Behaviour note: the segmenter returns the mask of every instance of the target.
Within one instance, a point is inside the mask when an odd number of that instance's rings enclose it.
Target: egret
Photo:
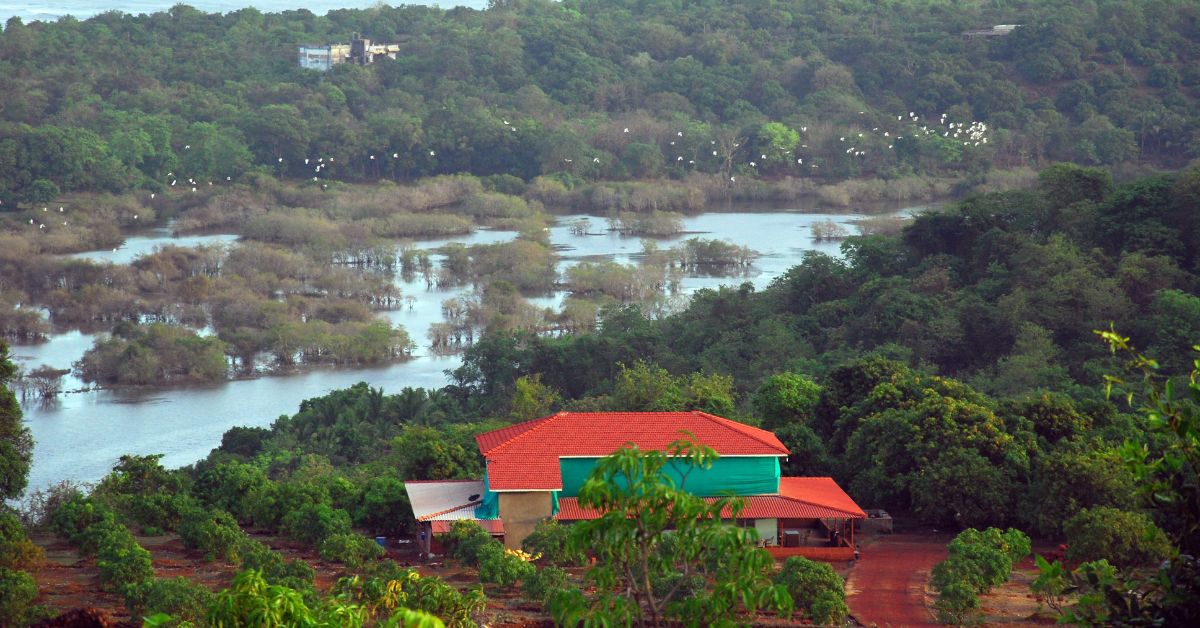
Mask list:
[[[184,149],[187,150],[191,149],[190,148],[190,145],[185,145]]]
[[[134,220],[138,219],[139,215],[135,213],[133,217]]]
[[[716,150],[712,151],[712,155],[715,156],[718,154]]]
[[[35,220],[31,218],[29,221],[29,222],[31,225],[34,224]]]
[[[393,153],[393,159],[398,158],[398,153]]]
[[[678,131],[680,132],[677,132],[677,136],[682,137],[683,135],[682,131]]]
[[[502,120],[502,123],[507,126],[508,125],[510,124],[509,121],[505,120]]]
[[[229,176],[227,176],[226,179],[226,181],[231,181],[231,177]]]
[[[277,159],[278,163],[282,163],[283,162],[283,158],[281,157]]]
[[[690,160],[688,161],[689,165],[694,165],[694,160]]]
[[[735,177],[731,176],[730,179],[731,182],[735,182]]]
[[[431,150],[429,152],[430,156],[434,156],[436,155],[435,151]]]
[[[884,137],[889,137],[889,133],[885,131],[884,133]]]
[[[897,118],[898,121],[902,120],[902,116],[898,115]]]
[[[803,164],[803,159],[801,158],[799,159],[797,159],[797,163],[801,165]]]
[[[305,158],[304,162],[307,166],[309,164],[310,160],[309,158]]]
[[[593,163],[600,163],[600,161],[598,157],[594,157],[596,158],[593,158]]]
[[[893,145],[889,144],[888,148],[891,149],[893,148]]]
[[[802,132],[806,132],[807,130],[807,126],[802,126],[801,129]]]
[[[64,212],[64,207],[62,206],[60,206],[59,211],[60,213]]]
[[[677,161],[681,161],[683,160],[682,156],[677,156]]]
[[[153,192],[150,196],[151,199],[154,199],[155,198],[155,194]]]
[[[45,225],[43,224],[39,224],[39,229],[44,229],[45,227]]]
[[[839,141],[843,142],[845,141],[845,137],[844,136],[839,138]]]
[[[752,167],[757,167],[757,166],[756,162],[752,161],[748,164]]]
[[[314,176],[312,179],[314,182],[318,180],[318,178]]]
[[[675,145],[675,141],[671,141],[670,144],[671,146]]]
[[[375,155],[370,155],[369,158],[371,160],[375,160]]]
[[[629,133],[629,129],[630,128],[626,127],[623,129],[623,133]]]

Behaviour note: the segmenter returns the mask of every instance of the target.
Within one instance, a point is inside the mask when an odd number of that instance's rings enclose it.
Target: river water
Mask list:
[[[428,351],[428,328],[441,320],[441,302],[447,298],[469,293],[469,288],[427,289],[422,279],[406,282],[396,277],[403,294],[415,297],[412,306],[384,313],[387,319],[404,326],[419,346],[411,361],[366,368],[317,368],[298,374],[269,376],[202,386],[162,389],[106,390],[62,394],[52,404],[28,403],[23,411],[36,442],[28,489],[41,489],[63,479],[92,483],[107,473],[120,455],[162,453],[165,467],[185,466],[207,455],[230,426],[268,426],[279,416],[296,412],[300,401],[364,381],[391,394],[406,386],[436,388],[448,383],[444,372],[461,364],[458,356],[435,356]],[[717,238],[754,249],[762,254],[751,269],[732,278],[694,274],[683,277],[682,292],[750,281],[760,290],[800,261],[807,250],[838,255],[838,242],[813,240],[810,226],[826,219],[850,227],[865,215],[850,213],[831,214],[772,209],[764,211],[711,212],[684,218],[684,234],[655,240],[663,249],[691,237]],[[604,218],[590,217],[592,235],[574,236],[569,226],[581,216],[560,216],[549,237],[561,256],[560,269],[582,260],[611,259],[630,264],[642,250],[641,239],[607,232]],[[75,331],[56,334],[43,344],[12,346],[13,357],[29,369],[44,364],[67,369],[92,345],[95,335]],[[124,264],[162,244],[187,245],[230,243],[236,236],[212,235],[172,238],[165,228],[128,239],[118,250],[82,253],[78,257]],[[480,230],[468,236],[416,242],[415,247],[431,249],[453,241],[466,244],[500,242],[516,237],[514,232]],[[558,307],[565,295],[561,293],[530,300],[540,306]],[[72,374],[63,381],[68,391],[84,386]],[[925,207],[909,207],[896,212],[908,216]]]

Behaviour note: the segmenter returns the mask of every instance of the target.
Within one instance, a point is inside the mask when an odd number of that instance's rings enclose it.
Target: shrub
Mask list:
[[[325,539],[321,544],[319,552],[322,559],[340,562],[351,568],[358,568],[362,566],[368,561],[382,557],[385,553],[382,547],[370,539],[361,535],[351,533],[349,534],[334,534]]]
[[[150,553],[139,545],[126,528],[118,526],[101,539],[96,563],[101,580],[110,590],[124,591],[126,587],[153,578],[153,571]]]
[[[37,596],[38,592],[36,583],[30,575],[22,571],[14,571],[0,566],[0,617],[19,625],[23,625],[31,610],[30,605]]]
[[[533,602],[545,603],[553,593],[567,587],[567,575],[565,571],[555,566],[547,566],[533,571],[526,576],[523,581],[523,589],[525,597]]]
[[[208,510],[195,508],[185,514],[178,529],[180,537],[185,547],[203,552],[206,560],[211,561],[218,558],[230,562],[237,561],[237,547],[245,535],[231,515],[223,510]]]
[[[500,546],[499,542],[494,540],[482,527],[473,521],[459,520],[452,523],[446,541],[452,556],[460,561],[465,565],[478,567],[480,563],[480,554],[482,549],[492,544]]]
[[[258,570],[267,582],[299,590],[311,589],[315,573],[311,566],[301,560],[285,560],[282,554],[253,539],[246,538],[239,544],[238,553],[242,558],[241,570]]]
[[[19,520],[10,513],[0,513],[0,568],[16,570],[21,570],[34,566],[43,559],[43,551],[29,540]]]
[[[820,625],[842,625],[850,612],[844,600],[844,592],[827,590],[820,592],[807,608],[807,614],[814,623]]]
[[[1110,507],[1099,507],[1082,510],[1066,522],[1065,529],[1068,540],[1067,558],[1072,561],[1089,562],[1103,558],[1122,568],[1154,565],[1171,556],[1171,545],[1162,530],[1145,514],[1125,511]]]
[[[51,529],[59,536],[65,539],[79,550],[83,556],[93,556],[99,548],[100,536],[104,530],[116,525],[115,515],[111,510],[96,503],[80,494],[74,494],[50,514]]]
[[[784,586],[791,595],[795,608],[804,608],[810,618],[819,623],[830,623],[819,619],[818,615],[844,618],[846,613],[844,600],[845,596],[843,579],[827,564],[817,562],[797,556],[788,558],[774,579],[775,584]]]
[[[934,604],[939,622],[957,625],[972,623],[980,605],[979,600],[972,586],[964,581],[954,581],[946,584],[944,588],[939,589],[939,594]]]
[[[195,584],[183,576],[172,579],[154,578],[134,583],[125,588],[125,605],[134,618],[159,613],[171,614],[176,620],[200,623],[213,597],[212,593],[203,586]]]
[[[311,547],[318,547],[326,539],[336,534],[349,534],[351,530],[351,523],[349,515],[345,510],[335,509],[325,504],[309,504],[290,512],[283,517],[282,524],[283,529],[288,536]]]
[[[498,542],[493,541],[480,547],[478,553],[480,581],[484,583],[493,583],[503,587],[508,587],[527,577],[536,571],[536,567],[509,550],[507,550]]]
[[[543,560],[552,565],[575,565],[583,563],[583,556],[569,548],[568,543],[570,529],[552,518],[538,523],[534,530],[522,543],[522,549],[532,554],[540,554]]]

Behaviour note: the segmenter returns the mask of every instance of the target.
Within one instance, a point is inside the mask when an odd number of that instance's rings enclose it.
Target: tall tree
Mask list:
[[[0,341],[0,499],[12,499],[20,496],[25,489],[33,451],[33,440],[29,429],[22,424],[22,412],[10,385],[18,372],[10,357],[7,343]]]

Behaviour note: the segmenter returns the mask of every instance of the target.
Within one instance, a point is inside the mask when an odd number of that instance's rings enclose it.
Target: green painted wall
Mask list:
[[[778,457],[743,457],[729,456],[720,458],[708,469],[692,469],[682,485],[691,493],[702,496],[720,496],[730,493],[741,496],[778,493],[781,471]],[[597,464],[598,458],[561,458],[560,462],[563,485],[562,497],[575,497]],[[683,473],[688,467],[681,465],[668,465],[664,471],[679,485],[683,480]]]

